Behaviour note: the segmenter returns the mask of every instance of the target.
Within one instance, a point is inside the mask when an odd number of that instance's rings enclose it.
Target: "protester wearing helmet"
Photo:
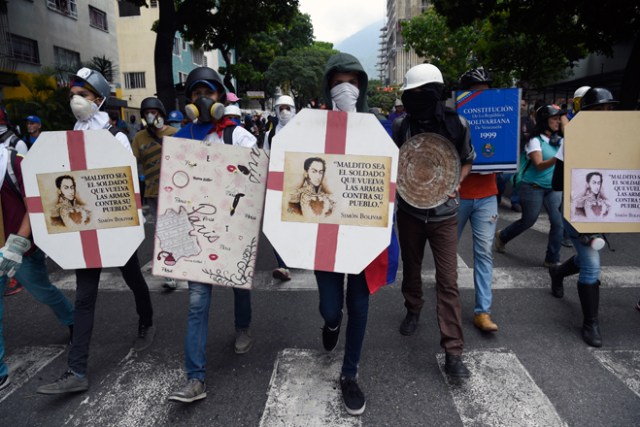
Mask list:
[[[241,120],[241,116],[242,114],[240,108],[236,105],[232,104],[225,106],[224,112],[224,116],[228,118],[232,121],[238,126],[242,126]]]
[[[141,116],[141,122],[144,128],[135,135],[131,145],[133,153],[141,167],[145,185],[144,198],[149,208],[149,218],[148,222],[153,223],[156,219],[158,204],[160,171],[163,137],[174,135],[178,130],[172,126],[168,126],[165,122],[167,117],[164,105],[158,98],[148,97],[142,101],[140,110]],[[174,290],[178,287],[175,279],[165,277],[163,287],[168,290]]]
[[[581,101],[583,97],[590,88],[590,86],[580,86],[574,93],[573,97],[572,110],[568,116],[569,120],[573,118],[581,109]]]
[[[457,283],[457,234],[458,193],[450,194],[448,200],[431,209],[420,209],[412,206],[397,195],[397,221],[404,274],[402,288],[407,314],[400,327],[400,334],[413,335],[417,329],[420,313],[424,304],[421,275],[425,244],[428,239],[433,253],[436,268],[437,314],[441,338],[440,342],[445,351],[445,373],[452,377],[468,377],[469,373],[461,358],[464,345],[462,329],[461,308]],[[434,65],[425,63],[413,67],[406,73],[402,97],[407,116],[393,123],[393,139],[400,148],[409,137],[425,132],[436,133],[448,139],[458,153],[461,163],[460,182],[463,182],[470,170],[476,155],[470,140],[469,124],[453,110],[444,106],[444,82],[440,70]]]
[[[180,129],[174,136],[220,144],[229,143],[233,145],[252,148],[256,146],[256,139],[246,130],[224,115],[225,88],[217,72],[207,67],[199,67],[190,72],[185,83],[185,93],[188,104],[185,108],[187,115],[192,122]],[[207,394],[205,382],[206,370],[206,344],[208,333],[209,308],[212,296],[212,285],[203,283],[189,282],[189,312],[187,330],[185,341],[185,363],[187,382],[182,388],[171,393],[168,400],[189,403],[205,398]],[[253,342],[249,328],[251,321],[251,294],[249,290],[233,288],[236,337],[234,350],[239,354],[249,352]]]
[[[9,121],[8,113],[6,109],[0,104],[0,146],[15,149],[19,154],[24,155],[28,152],[28,147],[26,143],[19,138],[14,132]]]
[[[389,114],[388,119],[392,122],[396,119],[402,117],[404,117],[406,114],[404,107],[401,100],[400,99],[396,99],[394,103],[394,110]]]
[[[536,135],[525,145],[525,152],[521,156],[519,173],[523,178],[518,190],[521,199],[522,211],[521,218],[502,230],[496,232],[494,247],[500,253],[506,252],[506,244],[531,227],[536,222],[543,205],[548,213],[551,226],[549,233],[547,248],[543,266],[549,268],[560,263],[560,249],[563,236],[562,216],[559,209],[562,201],[562,192],[552,190],[551,180],[556,162],[556,154],[562,145],[561,128],[561,118],[567,113],[556,105],[549,104],[540,106],[536,112]]]
[[[602,347],[602,340],[598,320],[600,276],[600,257],[599,250],[604,243],[600,235],[580,234],[567,220],[563,218],[563,224],[577,253],[562,264],[549,269],[552,295],[561,299],[564,295],[563,278],[579,273],[577,287],[583,315],[582,338],[589,346]],[[612,110],[618,102],[606,88],[593,87],[586,91],[580,102],[580,111],[603,111]],[[556,155],[557,160],[553,176],[553,189],[563,192],[564,180],[564,147],[561,148]],[[602,185],[602,174],[596,173],[587,175],[588,183],[592,176],[600,175],[599,185]],[[588,200],[582,200],[582,209],[587,208]],[[591,199],[597,198],[598,194],[590,194]]]
[[[496,173],[470,173],[460,185],[460,205],[458,213],[458,242],[468,220],[471,224],[473,241],[475,304],[473,322],[476,327],[485,332],[495,332],[499,328],[491,319],[493,264],[492,246],[498,215],[498,205],[496,196],[498,193]],[[460,89],[472,91],[490,89],[491,76],[481,67],[472,69],[463,74],[460,79]]]
[[[101,268],[76,269],[76,293],[74,327],[72,342],[68,355],[68,368],[55,382],[38,387],[37,393],[46,394],[59,394],[86,391],[89,387],[87,372],[90,342],[93,329],[96,303],[101,272]],[[108,113],[99,110],[109,97],[110,87],[106,79],[97,71],[82,67],[72,78],[70,92],[70,107],[78,120],[74,126],[74,130],[89,130],[110,129]],[[152,344],[155,333],[155,326],[153,326],[153,311],[148,286],[142,274],[137,254],[135,251],[132,256],[120,270],[127,286],[132,290],[135,298],[136,311],[139,316],[136,340],[133,347],[135,351],[143,351]],[[128,137],[121,131],[115,129],[111,131],[128,152],[132,152]]]

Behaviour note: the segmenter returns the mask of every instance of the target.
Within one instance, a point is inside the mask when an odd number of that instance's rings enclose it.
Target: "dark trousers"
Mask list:
[[[441,338],[440,344],[448,354],[458,355],[462,353],[464,343],[461,322],[461,308],[457,283],[457,216],[438,222],[424,222],[398,209],[397,216],[398,235],[403,264],[403,273],[402,292],[405,299],[405,306],[409,312],[419,314],[424,304],[422,286],[421,274],[425,245],[428,239],[433,255],[436,269],[436,288],[437,304],[436,309]]]
[[[86,374],[91,336],[94,323],[95,306],[98,294],[98,290],[101,272],[100,268],[76,270],[76,293],[74,327],[72,342],[68,357],[68,366],[74,373],[82,375]],[[137,313],[139,317],[139,323],[150,327],[153,322],[153,313],[148,286],[142,274],[136,251],[126,264],[120,270],[127,285],[134,293]]]

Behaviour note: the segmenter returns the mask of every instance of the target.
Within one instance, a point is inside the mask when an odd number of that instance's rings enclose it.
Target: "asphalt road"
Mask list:
[[[90,391],[70,396],[37,396],[36,387],[53,380],[65,370],[67,330],[57,324],[53,314],[25,292],[5,299],[4,330],[8,361],[14,372],[14,385],[0,393],[0,418],[3,426],[171,426],[175,425],[244,426],[515,426],[637,426],[640,422],[640,315],[633,307],[640,296],[640,266],[637,235],[610,235],[614,251],[602,250],[601,327],[605,346],[598,350],[587,347],[580,338],[581,311],[574,280],[567,280],[565,299],[550,296],[547,273],[542,267],[546,242],[544,217],[538,225],[508,245],[508,254],[495,254],[495,281],[493,317],[501,329],[496,334],[484,334],[473,327],[472,253],[470,231],[466,230],[459,247],[459,270],[466,352],[464,357],[473,377],[462,383],[451,383],[442,375],[439,335],[436,323],[431,255],[427,252],[424,269],[427,302],[415,337],[403,337],[397,331],[405,311],[398,281],[371,296],[369,322],[359,372],[359,381],[367,399],[367,409],[362,417],[350,417],[342,408],[336,383],[343,353],[344,335],[331,355],[321,350],[320,329],[322,324],[314,278],[309,272],[295,271],[293,280],[283,286],[269,279],[275,261],[267,240],[261,239],[253,301],[252,331],[256,344],[246,356],[233,353],[234,341],[232,291],[215,288],[209,328],[207,380],[208,398],[188,406],[166,402],[169,392],[182,384],[183,348],[188,300],[184,286],[172,293],[161,292],[161,279],[149,277],[158,332],[152,349],[138,355],[130,351],[138,325],[132,296],[114,271],[106,271],[102,279],[90,359]],[[53,279],[71,299],[74,293],[73,275],[51,266]],[[151,247],[148,241],[138,250],[142,264],[150,261]],[[502,207],[500,229],[517,216]],[[572,254],[571,249],[564,248],[563,260]]]

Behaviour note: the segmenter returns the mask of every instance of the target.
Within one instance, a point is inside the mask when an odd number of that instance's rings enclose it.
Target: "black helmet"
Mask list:
[[[469,70],[463,74],[460,78],[460,88],[464,90],[468,89],[472,86],[478,84],[484,84],[491,85],[492,81],[490,74],[482,67],[478,67]]]
[[[225,95],[225,90],[222,79],[216,71],[208,67],[198,67],[190,72],[185,83],[185,96],[190,101],[192,92],[195,85],[201,83],[209,86],[218,92],[220,96]]]
[[[548,120],[550,117],[561,116],[567,113],[562,109],[558,106],[554,104],[547,104],[540,107],[536,110],[536,126],[537,132],[541,133],[545,131],[551,131],[548,124]]]
[[[597,105],[606,104],[617,104],[619,101],[615,100],[610,91],[604,88],[596,87],[592,87],[586,92],[580,102],[581,109],[588,109]]]
[[[150,109],[154,109],[158,110],[161,114],[163,118],[167,117],[165,108],[162,102],[158,98],[152,97],[148,97],[143,100],[141,104],[140,110],[143,115],[144,111]]]

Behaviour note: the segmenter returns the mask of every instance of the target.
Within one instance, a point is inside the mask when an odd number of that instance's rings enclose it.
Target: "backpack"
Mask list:
[[[223,140],[225,144],[232,145],[233,143],[233,132],[235,129],[237,125],[232,125],[234,126],[228,126],[223,129]]]
[[[0,136],[0,144],[4,144],[9,139],[9,143],[7,147],[11,149],[15,149],[17,145],[17,143],[21,141],[14,133],[8,130],[5,133]]]
[[[8,149],[10,155],[8,161],[7,170],[5,174],[5,182],[7,182],[12,191],[17,194],[21,198],[23,198],[23,195],[19,188],[18,181],[15,172],[16,167],[17,169],[17,159],[18,153],[13,147]]]

